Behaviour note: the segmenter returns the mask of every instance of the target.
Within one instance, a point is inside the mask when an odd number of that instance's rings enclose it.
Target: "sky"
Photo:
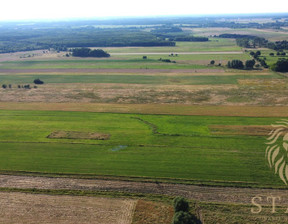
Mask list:
[[[288,0],[282,0],[268,1],[268,4],[261,0],[205,0],[152,0],[96,0],[12,0],[3,0],[1,4],[0,21],[19,20],[33,20],[46,19],[53,20],[71,18],[85,18],[106,17],[149,16],[178,15],[224,14],[261,13],[275,13],[288,12]]]

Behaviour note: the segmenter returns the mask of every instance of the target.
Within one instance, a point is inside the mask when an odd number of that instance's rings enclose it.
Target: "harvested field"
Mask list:
[[[135,210],[132,224],[157,224],[167,224],[172,222],[174,211],[172,206],[162,203],[142,200],[138,200]]]
[[[209,128],[212,134],[217,135],[238,135],[257,136],[268,136],[268,135],[273,129],[273,127],[271,126],[259,125],[234,125],[210,125]]]
[[[49,136],[48,134],[47,138],[56,139],[83,139],[100,140],[107,140],[111,137],[110,136],[109,134],[97,133],[84,132],[70,131],[54,131],[56,132],[52,132]]]
[[[86,224],[96,223],[107,224],[130,224],[132,220],[134,209],[136,202],[135,200],[125,199],[118,199],[91,197],[65,196],[39,195],[20,193],[14,193],[0,192],[0,223],[6,223],[15,224],[24,223],[35,224],[42,223],[73,224],[79,224],[77,223]]]
[[[126,84],[110,84],[106,83],[96,84],[84,84],[73,83],[69,84],[46,84],[37,88],[28,89],[18,88],[14,87],[10,89],[0,89],[0,101],[5,102],[40,102],[60,103],[77,102],[81,103],[85,102],[89,103],[183,103],[188,104],[202,102],[209,99],[212,91],[228,90],[237,88],[237,85],[213,85],[213,87],[206,85],[181,85],[181,83],[174,85],[160,85]],[[213,98],[211,101],[212,104],[220,103],[219,100]],[[170,79],[169,82],[177,82],[177,79]],[[206,103],[210,104],[210,101]]]

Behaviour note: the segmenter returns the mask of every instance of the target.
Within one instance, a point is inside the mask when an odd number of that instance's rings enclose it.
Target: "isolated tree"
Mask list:
[[[39,84],[40,85],[45,83],[38,78],[34,80],[34,84]]]
[[[4,84],[3,83],[2,88],[6,89],[8,87],[6,86],[8,85]]]
[[[143,56],[143,59],[147,59],[147,56]]]
[[[255,60],[254,59],[252,60],[247,60],[245,63],[246,70],[247,69],[253,69],[253,68],[255,64]]]
[[[212,65],[216,64],[215,63],[215,60],[211,60],[210,63]]]
[[[288,72],[288,59],[281,58],[272,66],[272,70],[279,72]]]
[[[274,53],[271,53],[268,55],[273,56],[274,56]]]

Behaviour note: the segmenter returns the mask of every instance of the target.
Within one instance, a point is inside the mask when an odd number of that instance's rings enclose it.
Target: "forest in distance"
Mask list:
[[[5,22],[0,23],[0,53],[7,53],[21,51],[27,51],[47,49],[53,49],[61,51],[74,47],[142,47],[165,46],[175,46],[177,41],[196,42],[204,42],[209,41],[209,38],[204,36],[196,36],[186,30],[190,28],[207,28],[224,27],[236,29],[241,28],[270,29],[280,29],[284,26],[288,26],[288,14],[271,15],[272,21],[260,22],[253,21],[246,23],[238,23],[233,21],[233,17],[226,16],[224,17],[219,16],[201,17],[171,17],[139,18],[105,19],[64,21],[51,22],[47,21],[37,22]],[[239,46],[246,47],[252,42],[260,44],[268,44],[265,39],[252,36],[241,35],[233,38],[237,38]],[[283,43],[277,44],[273,43],[269,43],[270,48],[277,48],[284,45],[287,50],[287,43]],[[261,18],[261,15],[254,15],[254,18]],[[245,19],[249,15],[242,15],[241,18]],[[227,35],[223,37],[229,38],[229,34]],[[233,16],[237,19],[239,17]]]

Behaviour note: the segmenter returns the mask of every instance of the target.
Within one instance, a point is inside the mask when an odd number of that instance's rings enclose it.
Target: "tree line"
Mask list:
[[[160,38],[156,35],[150,32],[145,32],[140,29],[120,28],[99,28],[87,27],[73,28],[69,27],[57,28],[59,27],[51,28],[45,28],[33,29],[29,28],[15,29],[0,27],[0,53],[5,53],[21,51],[27,51],[43,49],[47,49],[66,50],[67,48],[80,47],[114,47],[137,46],[149,47],[152,46],[174,46],[177,44],[173,41],[171,41],[164,38]]]
[[[217,37],[224,38],[231,38],[236,39],[236,41],[237,45],[241,47],[248,48],[264,47],[275,50],[288,50],[288,41],[284,40],[283,41],[279,41],[271,42],[264,38],[252,35],[232,34],[228,33],[226,34],[221,34]]]
[[[75,48],[73,49],[72,50],[72,56],[77,57],[110,57],[110,54],[106,52],[101,49],[98,49],[92,50],[89,48]]]

